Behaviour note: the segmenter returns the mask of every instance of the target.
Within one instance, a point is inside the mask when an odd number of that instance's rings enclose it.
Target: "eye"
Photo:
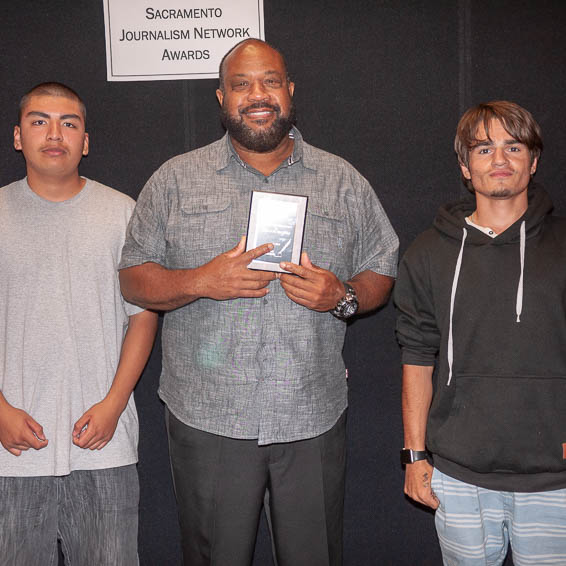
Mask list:
[[[489,148],[480,148],[478,151],[478,152],[480,155],[487,154],[491,151],[490,150]]]
[[[281,86],[281,81],[280,79],[272,78],[267,78],[266,80],[265,78],[264,84],[271,87],[277,87]]]
[[[249,85],[249,82],[245,80],[242,80],[231,84],[232,89],[237,91],[246,89]]]
[[[76,128],[77,126],[71,122],[64,122],[61,124],[65,127],[72,128]]]
[[[37,119],[33,121],[32,120],[32,125],[45,125],[46,123],[47,122],[43,119]]]
[[[516,146],[511,146],[508,148],[510,152],[519,152],[520,150],[520,148]]]

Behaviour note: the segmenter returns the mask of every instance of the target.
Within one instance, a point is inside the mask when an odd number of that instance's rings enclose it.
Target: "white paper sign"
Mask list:
[[[107,81],[127,81],[217,78],[219,64],[223,56],[232,46],[246,38],[264,38],[263,0],[103,0],[106,32]]]

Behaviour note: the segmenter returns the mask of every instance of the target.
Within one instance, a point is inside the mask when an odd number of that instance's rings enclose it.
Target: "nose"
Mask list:
[[[496,166],[505,166],[508,162],[508,156],[505,150],[505,147],[496,147],[493,153],[493,164]]]
[[[257,80],[252,83],[250,87],[249,94],[249,98],[252,100],[265,100],[268,96],[265,86],[262,80]]]
[[[50,120],[47,133],[47,139],[52,140],[62,140],[62,130],[59,122],[55,120]]]

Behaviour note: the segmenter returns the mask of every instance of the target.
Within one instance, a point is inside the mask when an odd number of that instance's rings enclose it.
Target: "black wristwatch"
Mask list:
[[[401,465],[411,464],[417,461],[427,459],[427,451],[417,451],[410,449],[403,448],[400,453],[401,459]]]
[[[340,299],[334,309],[330,311],[332,315],[343,320],[350,318],[358,311],[359,305],[355,289],[345,281],[343,283],[346,293],[344,297]]]

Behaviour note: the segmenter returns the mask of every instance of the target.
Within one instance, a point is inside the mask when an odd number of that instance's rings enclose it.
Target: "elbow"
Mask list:
[[[395,282],[395,278],[387,276],[382,276],[381,283],[377,290],[377,303],[376,308],[380,308],[386,305],[389,301],[391,299],[393,287]]]
[[[133,295],[132,292],[131,278],[129,273],[129,268],[119,270],[119,277],[120,289],[123,296],[128,302],[132,302]]]
[[[130,303],[135,304],[144,308],[148,306],[144,302],[138,291],[138,285],[136,285],[136,280],[133,271],[136,267],[129,267],[131,268],[126,268],[119,271],[119,280],[121,292],[125,300]]]

